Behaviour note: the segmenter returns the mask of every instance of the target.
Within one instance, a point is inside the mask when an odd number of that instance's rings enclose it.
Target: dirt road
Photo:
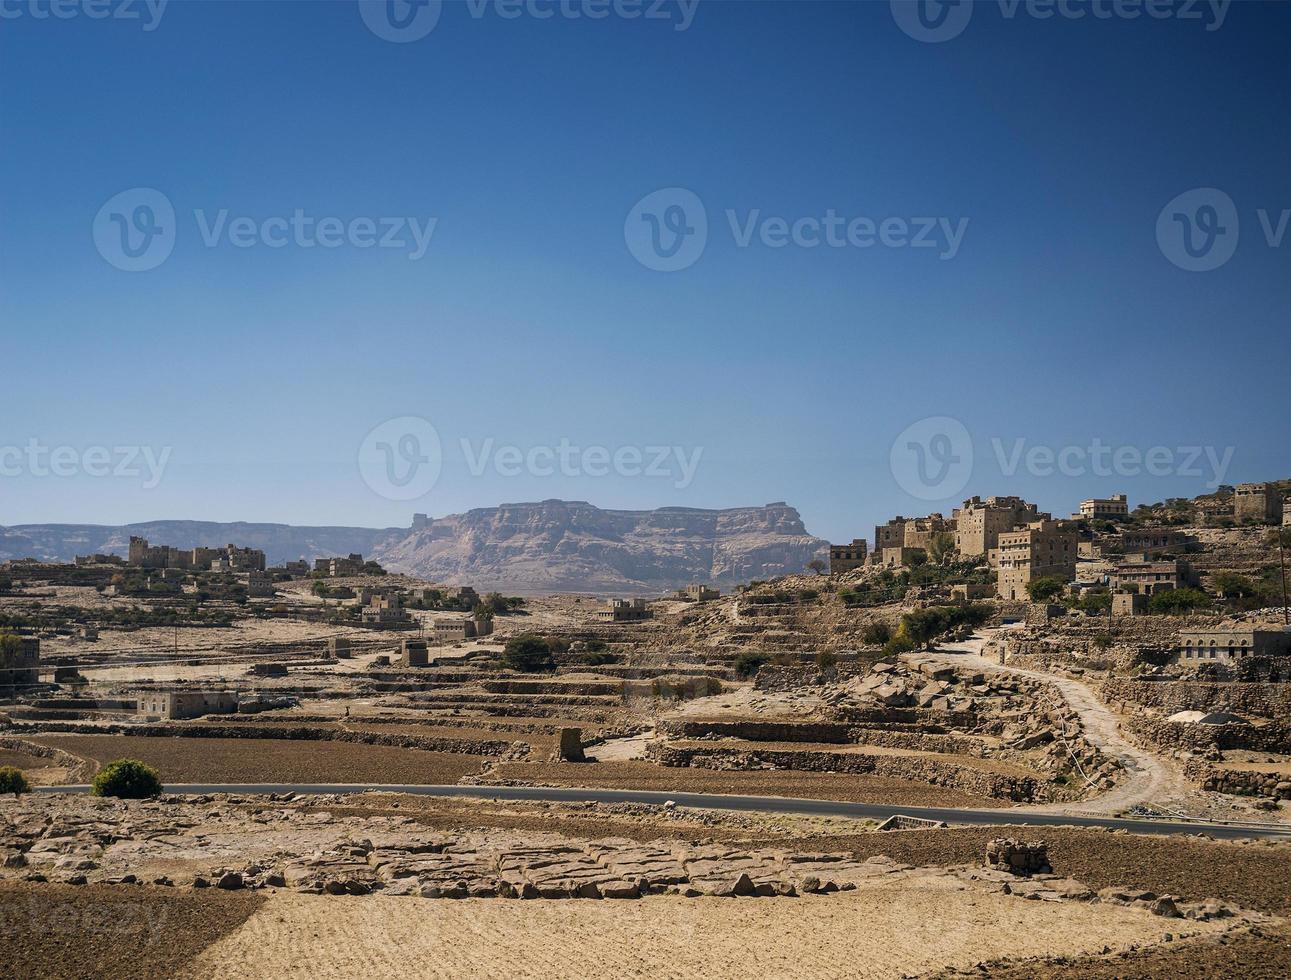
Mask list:
[[[1036,811],[1096,814],[1112,814],[1139,803],[1164,803],[1186,797],[1191,791],[1174,761],[1135,746],[1122,736],[1116,715],[1101,702],[1089,686],[1079,681],[1034,670],[1000,664],[981,655],[986,642],[1009,627],[985,631],[962,643],[945,645],[935,652],[917,654],[917,659],[942,665],[970,667],[976,670],[1001,672],[1044,682],[1056,687],[1079,717],[1087,739],[1109,757],[1119,760],[1127,774],[1108,792],[1085,801],[1057,806],[1049,805],[1033,807]]]

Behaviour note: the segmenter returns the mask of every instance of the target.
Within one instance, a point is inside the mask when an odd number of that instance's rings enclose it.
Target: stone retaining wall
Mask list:
[[[938,759],[909,756],[884,756],[847,753],[730,749],[653,744],[647,748],[647,754],[663,766],[731,770],[776,769],[873,775],[921,782],[955,788],[985,796],[1017,802],[1041,802],[1048,799],[1046,787],[1036,778],[985,772]]]
[[[1184,710],[1208,711],[1223,708],[1234,713],[1272,717],[1291,718],[1291,684],[1224,683],[1187,681],[1151,681],[1114,678],[1103,682],[1100,693],[1103,700],[1112,704],[1128,705],[1158,709],[1166,716]]]
[[[1184,767],[1184,777],[1205,790],[1236,795],[1272,797],[1283,800],[1291,800],[1291,779],[1285,774],[1280,774],[1228,769],[1199,760],[1190,760]]]
[[[160,723],[96,725],[68,723],[25,724],[13,723],[9,730],[35,734],[130,735],[148,737],[168,737],[334,741],[452,753],[489,756],[501,756],[507,754],[528,755],[528,743],[490,740],[461,740],[395,733],[360,732],[337,729],[239,724],[190,724]]]

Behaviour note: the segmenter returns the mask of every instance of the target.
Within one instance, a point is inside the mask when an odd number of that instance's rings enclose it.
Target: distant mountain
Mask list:
[[[440,582],[520,592],[585,591],[624,593],[658,591],[697,581],[728,587],[740,582],[804,571],[813,558],[828,558],[828,543],[807,533],[798,512],[784,503],[719,510],[668,508],[651,511],[602,510],[586,502],[551,501],[507,504],[418,523],[413,528],[303,527],[275,524],[161,521],[115,527],[92,525],[28,525],[0,529],[0,560],[27,557],[48,561],[70,561],[75,555],[100,552],[125,555],[130,535],[146,536],[152,543],[186,547],[236,544],[264,549],[269,563],[359,552],[394,570]]]

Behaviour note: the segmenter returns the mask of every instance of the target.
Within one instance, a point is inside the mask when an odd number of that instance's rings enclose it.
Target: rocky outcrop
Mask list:
[[[671,589],[697,580],[727,588],[740,582],[802,572],[811,560],[827,555],[827,542],[808,534],[796,509],[783,504],[721,510],[667,508],[651,511],[602,510],[588,503],[551,500],[538,503],[509,504],[436,519],[373,555],[387,567],[437,581],[517,591],[569,591],[632,592]]]

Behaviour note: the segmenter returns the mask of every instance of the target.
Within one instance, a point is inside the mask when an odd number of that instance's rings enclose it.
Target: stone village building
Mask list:
[[[1029,597],[1026,590],[1027,583],[1042,578],[1052,578],[1064,583],[1074,581],[1076,574],[1078,533],[1061,522],[1050,520],[1041,520],[1030,523],[1022,529],[999,533],[998,540],[997,592],[1002,599],[1013,601],[1026,601]]]

